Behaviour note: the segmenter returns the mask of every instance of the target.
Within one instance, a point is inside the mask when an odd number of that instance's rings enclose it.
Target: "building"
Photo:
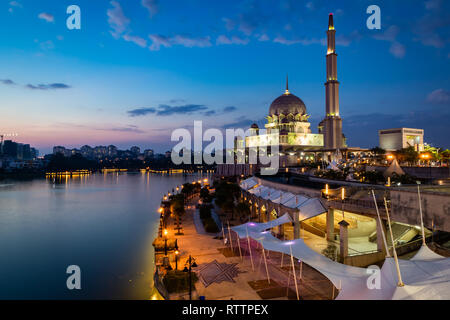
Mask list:
[[[94,158],[93,157],[93,148],[88,145],[83,145],[80,150],[82,155],[87,158],[90,159]]]
[[[265,126],[266,132],[261,134],[257,124],[253,124],[250,129],[250,135],[245,138],[245,148],[265,147],[274,144],[278,144],[280,156],[280,166],[294,166],[308,160],[314,160],[318,154],[325,154],[329,159],[335,151],[345,149],[346,145],[345,137],[342,133],[342,120],[340,116],[339,95],[339,83],[337,79],[337,56],[335,48],[335,35],[336,31],[334,27],[333,15],[330,13],[327,34],[328,42],[326,60],[325,107],[325,117],[318,126],[318,133],[313,133],[310,126],[306,105],[299,97],[290,92],[287,79],[285,93],[275,99],[270,106]],[[243,141],[238,139],[236,143],[238,147],[243,147]]]
[[[379,147],[388,151],[393,151],[398,150],[409,147],[413,147],[417,151],[424,151],[424,144],[423,140],[424,134],[424,129],[402,128],[391,129],[379,130]]]
[[[108,148],[108,156],[113,157],[117,156],[118,152],[118,151],[117,147],[113,145],[109,145]]]
[[[108,148],[105,146],[96,146],[93,151],[94,157],[99,159],[105,157],[108,153]]]
[[[319,131],[324,135],[324,149],[329,150],[333,150],[340,149],[345,147],[345,140],[342,131],[342,120],[340,116],[339,103],[339,82],[337,79],[337,56],[335,48],[335,35],[336,31],[334,27],[333,15],[329,14],[329,23],[327,33],[327,47],[326,64],[327,82],[325,83],[326,99],[326,116],[319,126]]]
[[[18,143],[14,142],[11,140],[5,140],[3,144],[3,155],[15,159],[17,159],[18,155]]]
[[[145,158],[153,158],[154,156],[154,150],[152,149],[146,149],[145,151],[144,149],[144,154]]]
[[[136,156],[140,154],[140,148],[138,146],[134,146],[130,148],[131,153]]]

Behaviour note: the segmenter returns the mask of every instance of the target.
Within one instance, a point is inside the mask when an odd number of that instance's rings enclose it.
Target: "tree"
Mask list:
[[[447,163],[448,164],[449,164],[450,158],[450,150],[448,149],[441,151],[442,161],[446,161]]]
[[[250,215],[250,207],[248,203],[244,202],[239,202],[236,206],[235,208],[236,212],[240,218],[249,217]]]
[[[373,149],[369,150],[377,156],[381,156],[386,154],[386,150],[382,148],[377,146],[378,147],[371,148]]]
[[[418,152],[413,148],[415,147],[409,146],[411,147],[404,148],[398,151],[397,152],[397,159],[400,159],[398,160],[406,162],[411,165],[417,163],[419,156]]]
[[[210,196],[210,195],[209,191],[207,187],[205,187],[200,190],[200,198],[201,198],[203,202],[209,202]]]

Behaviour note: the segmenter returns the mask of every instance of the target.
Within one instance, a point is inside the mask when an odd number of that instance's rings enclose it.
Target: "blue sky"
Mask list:
[[[262,124],[271,102],[283,92],[285,75],[289,73],[291,91],[305,102],[315,133],[317,124],[324,116],[325,48],[324,43],[329,13],[334,12],[337,35],[338,73],[343,130],[351,146],[371,147],[377,145],[377,130],[393,127],[416,127],[425,129],[425,141],[437,146],[449,147],[450,99],[449,63],[450,59],[450,2],[436,0],[356,1],[294,0],[240,0],[218,1],[194,0],[98,0],[94,1],[2,0],[0,4],[0,18],[2,22],[0,52],[0,132],[18,132],[17,141],[31,143],[47,153],[54,144],[77,148],[84,144],[99,145],[115,144],[123,148],[135,145],[163,152],[171,147],[170,134],[174,128],[192,126],[194,120],[203,120],[207,127],[249,126],[253,121]],[[381,9],[382,30],[368,30],[366,26],[366,7],[376,3]],[[66,7],[76,3],[81,9],[81,30],[67,30],[66,25]]]

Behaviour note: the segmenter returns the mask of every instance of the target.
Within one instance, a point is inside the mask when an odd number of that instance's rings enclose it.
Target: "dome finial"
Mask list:
[[[286,95],[290,94],[289,90],[288,79],[288,73],[286,76],[286,88],[285,93]]]

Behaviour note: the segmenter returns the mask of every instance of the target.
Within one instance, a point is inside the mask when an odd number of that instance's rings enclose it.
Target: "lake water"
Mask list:
[[[163,194],[182,183],[198,179],[198,175],[184,177],[180,174],[166,175],[139,173],[108,173],[67,179],[55,184],[51,180],[39,179],[27,182],[10,182],[0,181],[0,299],[150,299],[152,292],[153,263],[154,257],[152,242],[157,232],[159,221],[158,207]],[[78,265],[81,269],[81,290],[68,290],[66,286],[67,275],[66,268],[70,265]]]

